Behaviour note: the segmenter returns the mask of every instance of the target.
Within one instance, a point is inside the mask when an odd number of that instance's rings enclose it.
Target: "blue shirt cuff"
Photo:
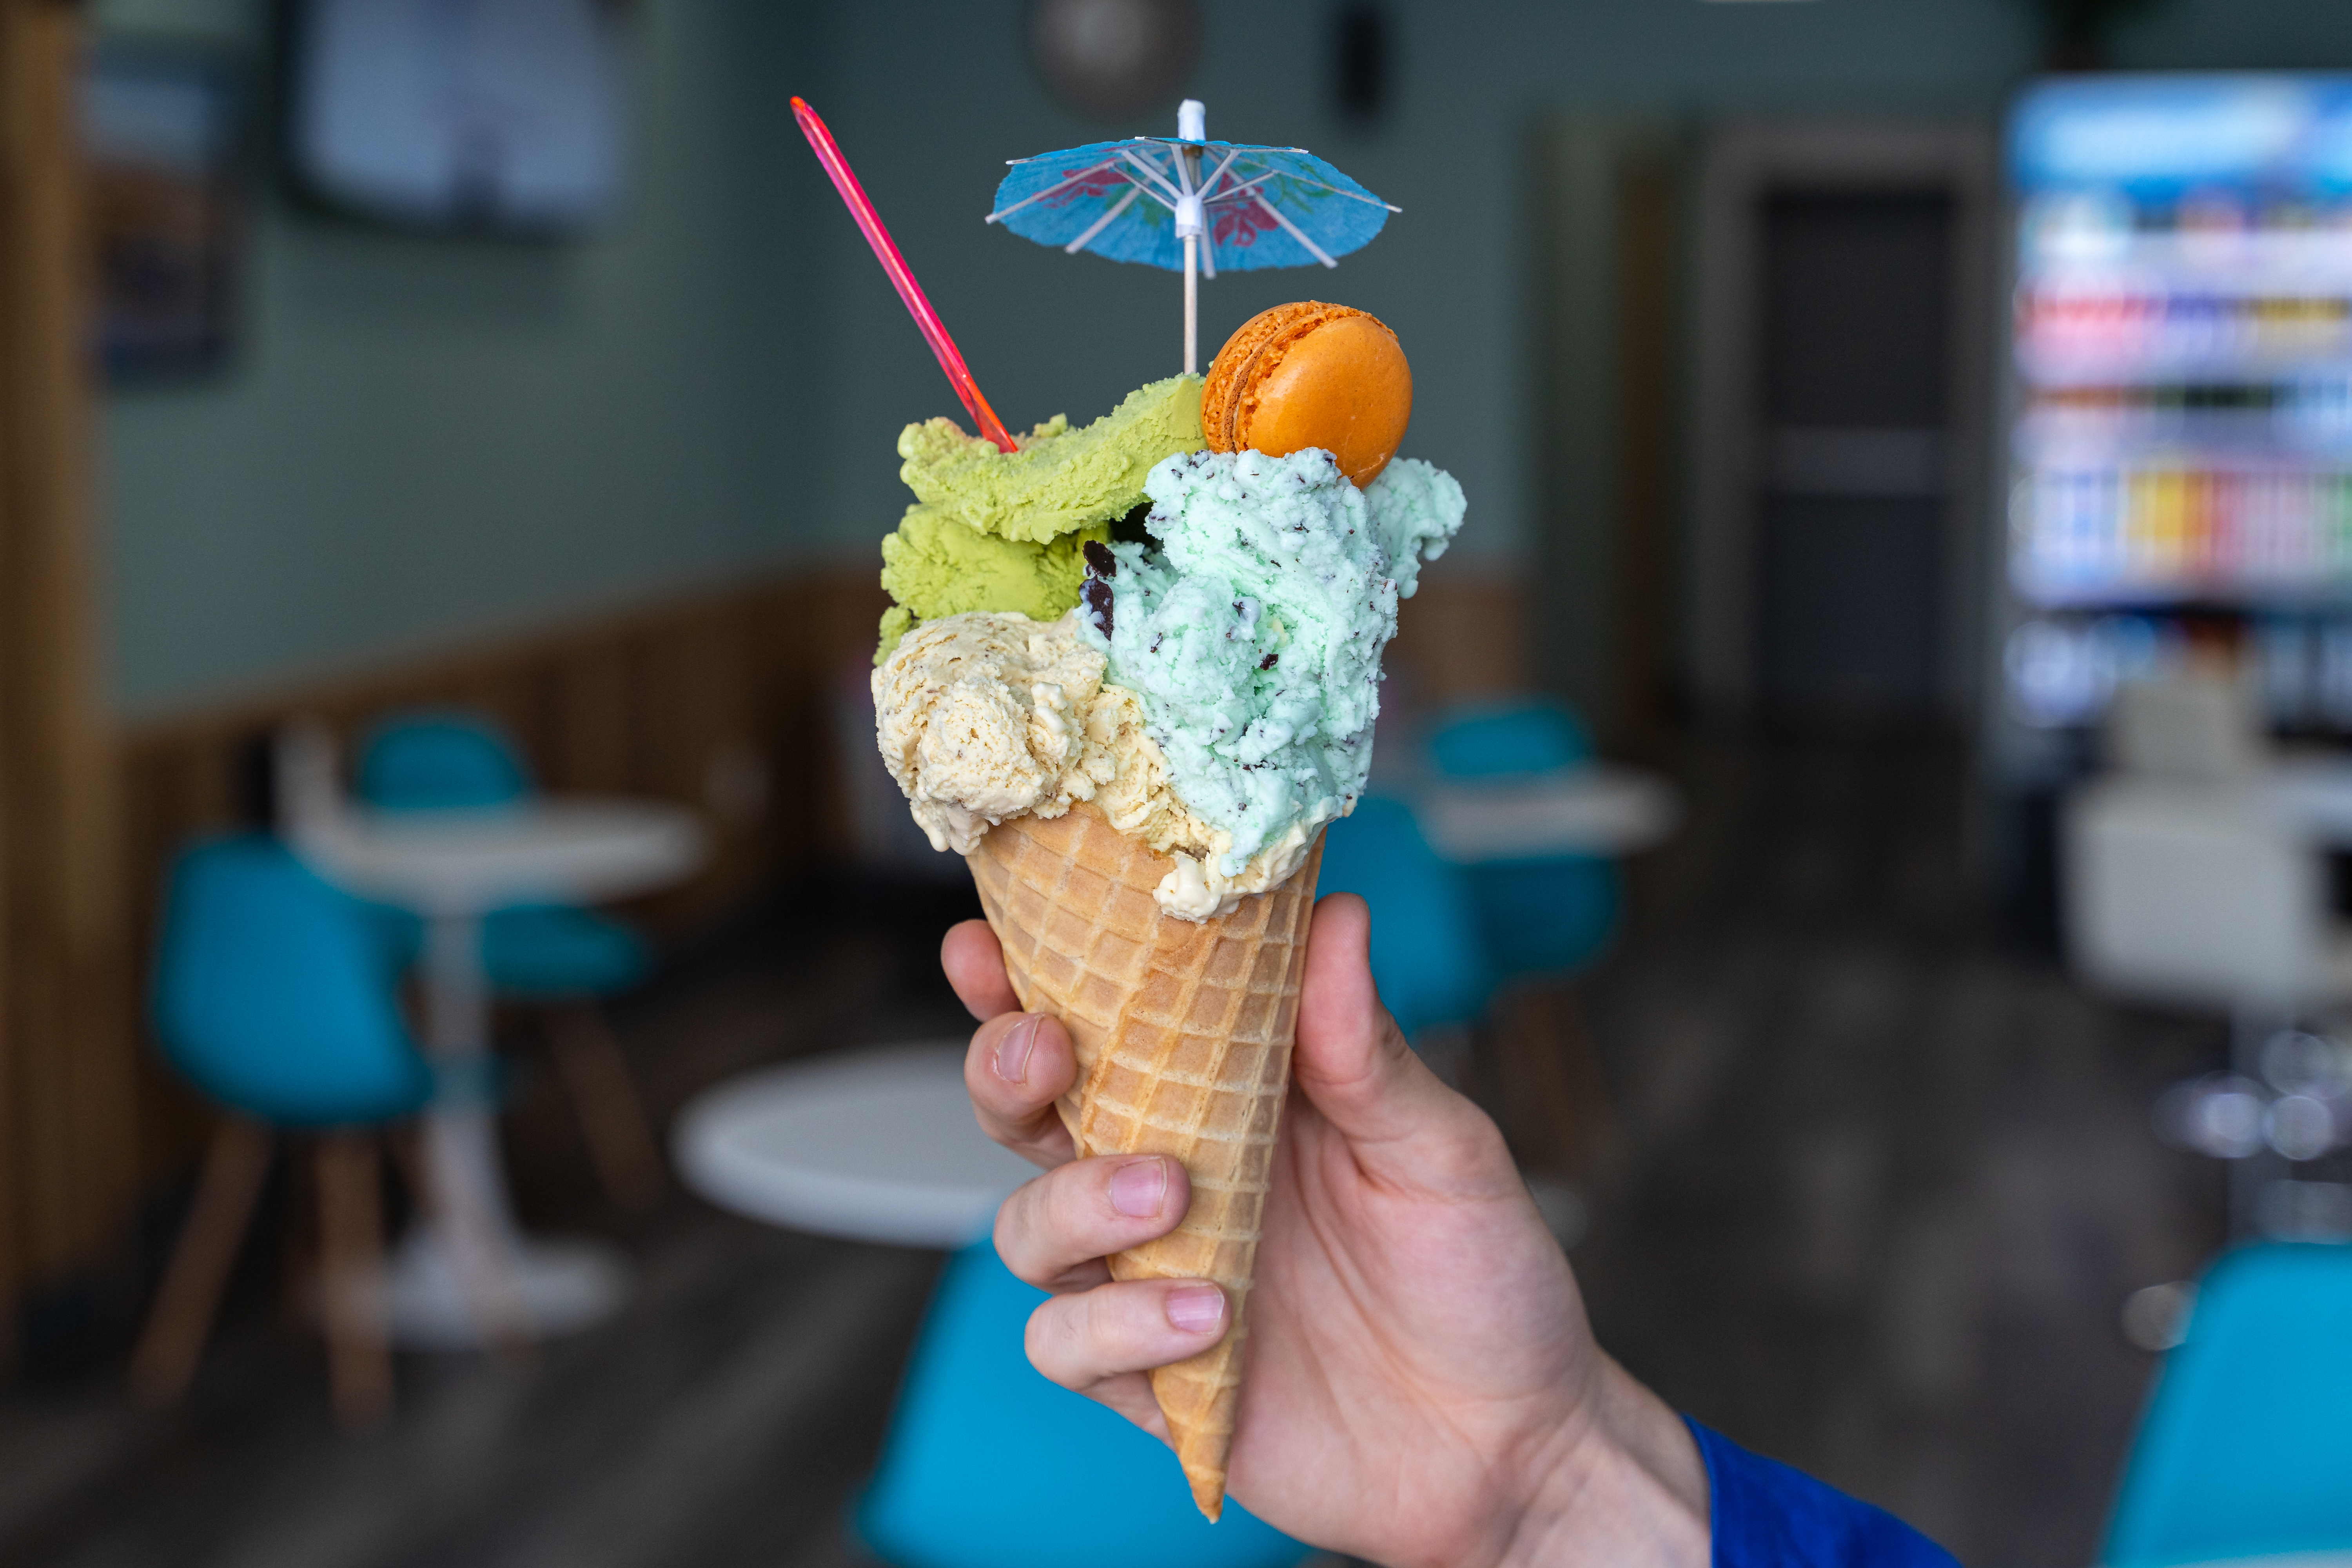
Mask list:
[[[1749,1452],[1685,1415],[1705,1462],[1710,1484],[1713,1568],[1958,1568],[1952,1555],[1890,1514],[1849,1497],[1790,1467]]]

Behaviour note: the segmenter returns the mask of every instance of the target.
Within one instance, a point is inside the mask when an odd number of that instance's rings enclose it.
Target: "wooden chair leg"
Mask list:
[[[644,1211],[658,1201],[665,1184],[664,1165],[641,1100],[618,1043],[599,1008],[586,1002],[553,1005],[546,1010],[546,1022],[556,1068],[575,1107],[593,1161],[610,1199],[627,1211]]]
[[[430,1205],[429,1180],[425,1173],[417,1129],[414,1121],[387,1128],[384,1139],[394,1170],[409,1194],[413,1205],[421,1212]]]
[[[383,1245],[378,1163],[373,1140],[369,1134],[344,1131],[322,1135],[317,1149],[323,1317],[329,1343],[331,1398],[339,1424],[352,1431],[373,1424],[388,1414],[392,1400],[391,1369],[380,1298]]]
[[[1514,997],[1506,1010],[1496,1044],[1496,1084],[1502,1104],[1510,1109],[1505,1131],[1528,1166],[1570,1176],[1591,1175],[1612,1162],[1616,1144],[1616,1120],[1588,1026],[1572,990],[1563,982],[1531,985]]]
[[[212,1327],[222,1291],[247,1227],[270,1158],[273,1135],[265,1126],[238,1117],[225,1116],[216,1128],[207,1153],[195,1200],[176,1245],[151,1316],[134,1352],[130,1370],[131,1387],[142,1396],[161,1404],[175,1400],[186,1392]]]

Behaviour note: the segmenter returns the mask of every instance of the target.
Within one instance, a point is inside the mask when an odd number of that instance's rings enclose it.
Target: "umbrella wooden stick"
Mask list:
[[[789,100],[798,123],[892,283],[976,424],[980,434],[1008,454],[1017,447],[978,387],[960,353],[893,241],[824,121],[804,100],[796,96]]]
[[[1184,372],[1188,374],[1197,374],[1198,346],[1198,268],[1200,236],[1186,236],[1185,242],[1184,309]]]
[[[1202,242],[1204,235],[1203,208],[1199,174],[1199,149],[1187,148],[1177,162],[1183,196],[1177,209],[1177,229],[1184,239],[1184,374],[1198,374],[1198,280]],[[1200,100],[1186,100],[1179,106],[1179,140],[1196,143],[1205,141],[1205,107]]]

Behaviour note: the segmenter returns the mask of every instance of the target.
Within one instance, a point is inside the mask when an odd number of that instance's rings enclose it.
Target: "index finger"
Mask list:
[[[999,941],[985,920],[967,920],[950,928],[942,942],[941,966],[958,996],[975,1018],[983,1022],[1020,1008],[1020,1004],[1006,974]]]

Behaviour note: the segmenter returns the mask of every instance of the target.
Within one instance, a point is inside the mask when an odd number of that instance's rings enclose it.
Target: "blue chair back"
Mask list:
[[[274,837],[253,834],[202,843],[182,854],[170,879],[155,967],[153,1017],[163,1050],[173,1064],[204,1092],[245,1113],[281,1125],[320,1126],[378,1121],[409,1113],[431,1097],[432,1075],[402,1026],[392,983],[362,906],[318,879]]]
[[[1621,904],[1620,875],[1614,862],[1600,857],[1555,855],[1482,863],[1464,868],[1480,928],[1495,965],[1505,977],[1573,974],[1604,952],[1615,934]],[[1586,764],[1595,756],[1591,732],[1572,710],[1551,699],[1530,696],[1455,708],[1440,719],[1425,742],[1429,764],[1441,779],[1498,783]]]
[[[1349,892],[1363,897],[1371,910],[1370,966],[1382,1000],[1409,1040],[1432,1026],[1471,1022],[1482,1011],[1496,980],[1481,932],[1478,917],[1462,871],[1443,860],[1426,842],[1409,807],[1395,800],[1364,796],[1352,814],[1325,828],[1325,849],[1317,892]]]
[[[611,995],[636,985],[650,967],[651,956],[645,939],[627,924],[595,911],[561,905],[530,904],[494,910],[484,920],[481,935],[484,965],[493,989],[503,997],[545,999]]]
[[[362,744],[356,786],[360,798],[383,810],[416,810],[488,807],[509,804],[531,793],[532,782],[511,739],[493,720],[464,710],[419,710],[391,715],[373,726]]]
[[[1213,1527],[1197,1512],[1177,1460],[1165,1446],[1105,1407],[1050,1383],[1027,1363],[1023,1341],[1028,1317],[1047,1296],[1011,1276],[985,1239],[951,1255],[914,1351],[874,1480],[856,1509],[856,1526],[875,1555],[899,1568],[1293,1568],[1310,1550],[1262,1522],[1231,1500]],[[1040,1515],[1037,1491],[1006,1485],[980,1454],[1019,1455],[1023,1474],[1051,1478],[1051,1519]]]
[[[1559,856],[1483,863],[1465,868],[1482,931],[1498,970],[1505,977],[1571,975],[1588,967],[1606,952],[1616,935],[1622,902],[1619,869],[1612,860],[1591,856]]]
[[[2287,1554],[2352,1552],[2352,1246],[2269,1243],[2230,1253],[2212,1267],[2200,1285],[2183,1344],[2167,1355],[2125,1471],[2103,1559],[2109,1568],[2135,1568]]]
[[[535,787],[518,749],[502,728],[484,715],[462,710],[418,710],[390,715],[373,727],[362,745],[356,784],[362,799],[383,810],[481,809],[512,804],[531,795]],[[621,922],[570,905],[537,904],[491,911],[483,931],[484,963],[492,986],[501,995],[540,998],[610,995],[637,984],[650,964],[644,941]],[[378,913],[384,950],[398,962],[413,958],[421,946],[421,929],[413,917],[388,910]]]
[[[1556,771],[1591,761],[1595,752],[1589,731],[1570,710],[1549,698],[1525,697],[1460,706],[1441,716],[1425,742],[1430,762],[1440,777],[1457,780],[1489,779]]]

